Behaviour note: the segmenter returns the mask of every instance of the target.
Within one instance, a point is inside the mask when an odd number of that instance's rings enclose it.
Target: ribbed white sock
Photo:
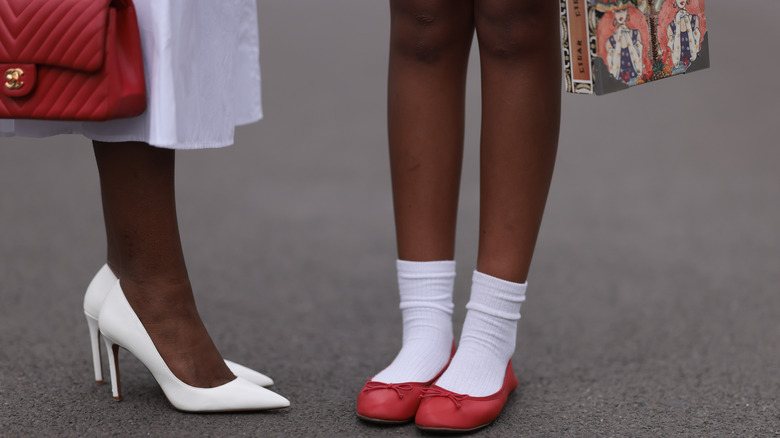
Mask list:
[[[402,349],[390,365],[371,380],[385,383],[426,382],[434,378],[448,362],[451,354],[453,338],[452,328],[453,292],[455,272],[455,261],[414,262],[398,260],[397,264],[400,301],[403,323],[403,340]]]
[[[436,385],[456,393],[479,397],[491,395],[499,391],[502,387],[508,363],[515,349],[517,322],[520,318],[520,307],[525,298],[526,283],[514,283],[474,271],[470,301],[466,306],[468,310],[457,351],[451,363],[443,375],[437,380]]]

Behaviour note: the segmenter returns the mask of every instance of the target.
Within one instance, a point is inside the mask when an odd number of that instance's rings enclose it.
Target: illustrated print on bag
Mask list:
[[[608,70],[613,77],[629,85],[634,85],[641,76],[644,70],[644,42],[648,40],[647,26],[641,13],[636,7],[627,5],[605,15],[601,20],[610,20],[613,25],[609,26],[602,24],[599,34],[599,43],[606,51],[599,50],[599,55],[607,61]],[[606,41],[602,43],[603,35],[607,35]],[[635,17],[632,22],[631,16]]]
[[[692,63],[698,58],[701,48],[703,37],[706,30],[706,23],[703,18],[703,10],[698,0],[666,0],[661,10],[659,28],[663,30],[662,46],[664,50],[664,64],[670,67],[672,74],[685,72]]]
[[[704,13],[704,0],[561,0],[561,8],[564,66],[568,92],[583,94],[603,94],[676,75],[703,69],[709,67],[706,21]]]

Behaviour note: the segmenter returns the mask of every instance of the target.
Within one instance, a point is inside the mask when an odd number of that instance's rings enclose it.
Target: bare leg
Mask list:
[[[476,24],[481,60],[483,108],[481,148],[480,233],[478,259],[478,271],[509,281],[521,283],[526,281],[551,181],[557,149],[560,115],[560,52],[558,3],[547,0],[476,0]]]
[[[465,92],[468,56],[473,35],[473,0],[391,0],[391,35],[388,98],[389,108],[389,137],[392,180],[399,259],[417,261],[453,260],[454,246],[463,143]]]
[[[108,143],[94,142],[94,149],[99,171],[109,243],[109,261],[118,254],[120,280],[127,299],[143,324],[166,363],[180,380],[197,387],[215,387],[235,379],[208,334],[197,311],[180,243],[175,203],[174,180],[175,151],[154,148],[144,143]]]
[[[106,263],[117,278],[120,276],[120,265],[121,264],[118,243],[114,232],[113,225],[110,220],[109,213],[105,206],[107,201],[104,193],[101,193],[103,209],[103,215],[106,234],[107,251],[106,252]]]
[[[525,295],[526,281],[552,175],[556,153],[560,112],[560,77],[557,3],[546,0],[475,0],[475,18],[482,68],[483,116],[482,120],[480,232],[478,262],[478,272],[474,274],[468,309],[457,353],[436,385],[457,393],[480,397],[497,393],[504,386],[512,390],[512,379],[506,379],[507,366],[515,350],[517,323]]]

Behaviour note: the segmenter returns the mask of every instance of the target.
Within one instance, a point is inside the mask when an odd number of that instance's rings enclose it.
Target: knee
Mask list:
[[[427,1],[413,0],[393,0],[391,4],[391,48],[396,54],[415,61],[430,64],[435,63],[454,50],[468,49],[473,31],[473,12],[466,16],[462,1],[452,0],[431,0]]]
[[[522,58],[539,50],[549,50],[551,46],[559,44],[559,15],[557,2],[549,0],[481,0],[476,2],[475,21],[481,55],[504,59]]]

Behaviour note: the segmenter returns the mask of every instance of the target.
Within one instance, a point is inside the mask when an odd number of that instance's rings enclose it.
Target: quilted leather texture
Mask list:
[[[146,109],[146,92],[139,32],[134,8],[128,0],[9,0],[0,0],[0,118],[18,118],[68,120],[103,120],[140,115]],[[19,65],[35,64],[35,81],[24,83],[18,90],[12,88],[30,78]],[[15,81],[5,82],[8,71],[15,71]]]
[[[18,63],[56,66],[94,72],[101,68],[104,58],[109,8],[109,0],[0,0],[0,33],[2,40],[0,47],[0,64]]]

